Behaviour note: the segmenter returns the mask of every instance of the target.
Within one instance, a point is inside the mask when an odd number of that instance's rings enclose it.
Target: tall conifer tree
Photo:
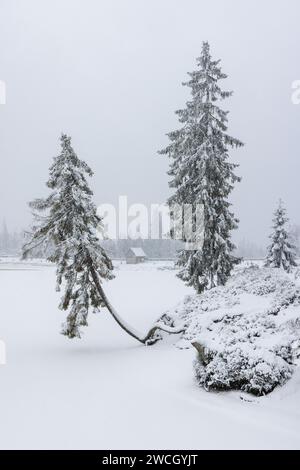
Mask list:
[[[87,325],[87,318],[90,310],[98,311],[100,307],[106,307],[119,326],[131,336],[143,344],[152,344],[158,340],[157,330],[161,330],[171,333],[180,333],[182,329],[168,326],[162,321],[155,323],[146,335],[142,336],[120,317],[109,301],[102,287],[102,280],[109,280],[114,277],[112,272],[113,268],[111,261],[100,244],[98,236],[103,227],[92,199],[93,194],[88,184],[87,177],[93,175],[92,171],[87,164],[78,158],[71,145],[71,138],[64,134],[61,137],[61,151],[58,157],[54,158],[53,164],[50,168],[50,174],[47,185],[52,191],[46,199],[37,199],[30,203],[35,219],[35,223],[30,241],[23,247],[23,258],[35,253],[40,248],[48,254],[47,259],[57,265],[57,291],[63,286],[64,290],[60,305],[61,310],[68,310],[67,319],[63,326],[62,333],[70,338],[81,337],[81,327]]]
[[[64,280],[64,294],[61,300],[60,309],[69,311],[62,333],[72,338],[80,336],[80,326],[87,326],[87,317],[90,309],[97,310],[104,302],[92,278],[96,274],[99,281],[113,278],[111,261],[99,243],[97,231],[101,230],[101,221],[96,212],[96,208],[92,200],[92,192],[89,187],[86,177],[94,175],[87,164],[78,158],[71,145],[71,138],[64,134],[61,137],[61,152],[55,159],[50,169],[50,174],[47,185],[52,191],[46,199],[37,199],[29,204],[34,211],[36,226],[31,241],[25,246],[24,257],[39,245],[50,246],[49,260],[57,265],[57,289],[59,291]]]
[[[182,250],[178,257],[177,263],[180,268],[178,276],[190,286],[194,287],[199,294],[204,290],[226,282],[234,265],[239,261],[232,253],[235,248],[231,240],[231,231],[237,228],[238,221],[231,210],[228,198],[236,182],[240,181],[239,177],[235,175],[236,164],[229,162],[228,148],[239,147],[243,145],[239,140],[230,136],[227,132],[228,112],[220,108],[218,104],[222,100],[229,97],[232,93],[221,89],[219,82],[227,77],[221,70],[219,62],[212,60],[208,43],[204,41],[201,54],[197,61],[197,69],[189,74],[190,79],[182,84],[191,90],[191,99],[186,103],[186,107],[176,112],[183,127],[168,134],[170,144],[159,153],[168,155],[170,162],[170,168],[168,173],[171,178],[169,184],[175,191],[168,201],[170,206],[188,204],[195,205],[202,205],[204,212],[204,230],[202,247],[192,250]],[[187,242],[194,241],[184,238]]]

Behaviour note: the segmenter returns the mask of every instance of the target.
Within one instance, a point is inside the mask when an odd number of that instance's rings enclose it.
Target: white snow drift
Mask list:
[[[168,339],[149,347],[142,346],[122,331],[104,309],[98,314],[91,316],[83,338],[70,340],[58,332],[64,315],[58,308],[59,295],[53,288],[55,281],[54,267],[39,263],[13,263],[6,260],[6,264],[0,264],[1,306],[0,338],[5,341],[7,349],[7,364],[0,367],[0,449],[133,449],[191,449],[300,448],[300,374],[298,368],[286,384],[264,397],[253,397],[243,392],[208,393],[196,384],[192,364],[197,352],[192,348],[181,350],[172,345],[180,337],[168,334]],[[138,266],[120,265],[115,279],[105,285],[109,297],[126,320],[142,331],[146,331],[163,311],[193,292],[180,281],[172,270],[161,270],[162,264],[147,263]],[[268,297],[244,294],[257,301],[269,303]],[[180,344],[190,344],[188,330]]]
[[[295,368],[300,352],[300,287],[282,271],[277,269],[260,268],[256,266],[241,270],[231,278],[225,287],[218,287],[201,295],[188,296],[172,311],[167,312],[166,317],[171,324],[184,324],[185,331],[177,345],[181,347],[188,347],[191,343],[198,349],[198,357],[194,365],[196,376],[199,383],[207,389],[217,389],[221,390],[238,389],[260,395],[270,392],[278,385],[285,383],[291,376]]]

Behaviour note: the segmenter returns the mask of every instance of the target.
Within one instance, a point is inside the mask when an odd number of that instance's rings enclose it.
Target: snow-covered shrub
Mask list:
[[[183,324],[184,332],[177,344],[178,347],[187,347],[192,343],[199,352],[194,364],[195,374],[199,384],[207,389],[222,390],[237,389],[261,395],[271,392],[277,385],[281,385],[290,378],[295,367],[295,360],[300,354],[300,289],[284,271],[270,268],[249,267],[236,273],[229,281],[225,287],[218,287],[201,295],[188,296],[173,312],[167,312],[168,316],[174,319],[174,325]]]
[[[290,363],[292,357],[291,352],[291,348],[287,346],[280,346],[272,351],[265,350],[262,348],[244,348],[239,346],[237,340],[236,344],[226,346],[222,351],[214,351],[204,348],[207,352],[198,355],[194,362],[195,375],[198,383],[208,390],[212,389],[221,390],[237,389],[252,393],[256,395],[262,395],[271,392],[277,385],[281,385],[292,376],[293,367]],[[194,343],[198,348],[198,343]]]

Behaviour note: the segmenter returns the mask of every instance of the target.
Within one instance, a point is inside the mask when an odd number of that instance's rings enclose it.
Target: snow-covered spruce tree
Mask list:
[[[243,143],[227,134],[227,118],[228,112],[221,109],[218,105],[219,101],[231,96],[232,92],[224,91],[220,88],[219,81],[228,77],[220,70],[219,61],[212,60],[208,43],[204,41],[201,55],[197,60],[198,67],[196,71],[189,73],[190,80],[184,83],[191,91],[191,100],[186,103],[186,107],[176,112],[183,127],[168,134],[170,144],[159,153],[167,155],[170,159],[170,167],[168,174],[172,177],[168,185],[176,191],[168,200],[169,206],[190,204],[194,207],[198,204],[202,205],[204,212],[204,227],[203,244],[201,249],[183,250],[179,253],[177,264],[180,268],[179,277],[199,293],[216,285],[223,285],[228,278],[234,265],[240,261],[232,253],[235,247],[231,241],[231,231],[237,227],[238,220],[234,216],[230,209],[228,198],[233,188],[234,184],[241,179],[235,175],[235,169],[238,165],[229,162],[228,147],[241,147]],[[192,241],[185,238],[186,242]]]
[[[57,265],[57,287],[59,291],[64,280],[64,294],[59,308],[69,311],[62,333],[71,338],[80,336],[80,326],[86,326],[88,313],[91,308],[96,310],[105,303],[93,280],[93,275],[99,279],[113,279],[112,263],[99,243],[97,231],[101,226],[101,221],[96,212],[96,208],[91,200],[92,194],[87,182],[86,176],[92,176],[92,171],[85,162],[79,160],[72,147],[70,137],[63,134],[61,138],[61,152],[54,160],[47,185],[52,191],[46,199],[37,199],[29,204],[34,211],[36,222],[32,238],[24,248],[24,256],[26,256],[39,245],[52,247],[48,259]]]
[[[111,261],[100,244],[97,233],[102,229],[102,223],[96,212],[96,208],[92,200],[93,193],[89,187],[86,176],[92,176],[93,172],[86,163],[78,158],[71,145],[71,138],[62,133],[61,140],[61,151],[50,168],[50,174],[47,185],[52,191],[46,199],[37,199],[30,203],[35,220],[34,228],[30,241],[23,247],[23,257],[25,258],[42,246],[46,251],[50,247],[48,260],[57,265],[57,287],[59,291],[63,283],[64,291],[60,305],[61,310],[69,310],[62,332],[70,338],[80,337],[80,327],[87,325],[88,312],[92,309],[96,312],[101,307],[106,307],[119,325],[130,335],[142,343],[149,344],[156,341],[155,331],[160,329],[174,334],[181,331],[162,324],[155,324],[144,338],[123,321],[107,299],[102,287],[102,279],[113,279]]]
[[[280,199],[278,207],[274,213],[273,224],[273,231],[269,238],[271,239],[271,243],[268,249],[267,257],[264,265],[276,268],[282,268],[289,273],[292,267],[297,266],[296,260],[295,247],[291,242],[287,228],[287,224],[289,220],[286,215],[286,211],[281,200]]]

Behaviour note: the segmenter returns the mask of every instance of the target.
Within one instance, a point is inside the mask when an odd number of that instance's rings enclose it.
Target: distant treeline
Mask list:
[[[160,239],[156,240],[150,239],[121,239],[117,240],[105,240],[101,241],[102,246],[104,247],[111,258],[115,259],[117,258],[124,259],[130,247],[139,247],[143,249],[147,257],[151,259],[157,259],[164,258],[171,259],[176,258],[176,254],[178,250],[182,249],[182,242],[176,240],[166,239]],[[20,256],[23,244],[26,242],[27,236],[25,230],[10,232],[4,219],[1,227],[0,234],[0,256]],[[236,243],[235,255],[248,259],[260,259],[266,257],[266,247],[258,245],[245,238]],[[291,238],[296,248],[297,256],[300,256],[300,226],[294,225],[290,227]],[[49,253],[49,249],[41,249],[34,255],[39,258],[43,258],[47,257]]]
[[[24,231],[16,231],[10,232],[7,227],[5,220],[3,220],[0,233],[0,255],[10,255],[14,256],[18,255],[21,251],[22,245],[24,244],[25,236]]]

